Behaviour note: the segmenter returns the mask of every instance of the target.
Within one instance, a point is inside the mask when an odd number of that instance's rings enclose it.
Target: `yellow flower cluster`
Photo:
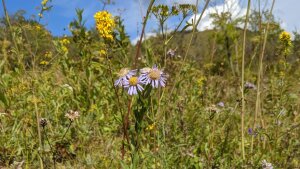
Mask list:
[[[46,51],[44,55],[46,59],[47,58],[52,58],[53,55],[51,51]]]
[[[48,65],[49,63],[50,62],[44,60],[40,62],[40,65]]]
[[[288,32],[284,31],[280,34],[279,39],[283,48],[283,53],[284,55],[288,55],[290,53],[290,49],[292,46],[291,36]]]
[[[35,25],[35,29],[38,31],[41,30],[41,26],[39,25]]]
[[[63,38],[65,39],[60,40],[60,42],[62,45],[66,45],[70,44],[70,42],[67,38]]]
[[[284,31],[280,34],[279,38],[281,42],[289,42],[287,43],[291,44],[291,36],[288,32]]]
[[[66,38],[64,38],[59,41],[59,42],[61,46],[61,49],[62,53],[66,53],[64,54],[68,53],[68,49],[66,45],[70,44],[70,41]]]
[[[7,90],[7,93],[8,97],[16,96],[17,94],[17,96],[24,93],[30,89],[29,85],[30,86],[31,85],[27,82],[20,82],[22,83],[17,84],[19,85],[13,86],[11,88]]]
[[[94,17],[96,24],[96,28],[98,31],[101,37],[102,37],[109,40],[113,40],[113,35],[112,35],[114,27],[115,27],[115,23],[111,14],[107,11],[100,11],[96,13],[95,13]]]
[[[207,80],[208,79],[204,76],[201,76],[198,80],[197,78],[197,83],[199,90],[198,89],[198,94],[201,95],[203,94],[203,88],[205,84],[205,83]]]
[[[45,6],[47,4],[48,0],[44,0],[41,2],[42,6]]]
[[[147,131],[151,131],[155,128],[155,124],[153,124],[155,123],[151,124],[147,127],[146,128]]]
[[[103,57],[107,55],[106,51],[102,49],[99,51],[100,56]]]

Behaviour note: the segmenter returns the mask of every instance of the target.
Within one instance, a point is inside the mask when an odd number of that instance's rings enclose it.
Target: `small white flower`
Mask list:
[[[272,163],[269,163],[265,160],[263,160],[262,163],[262,168],[265,169],[273,169]]]
[[[65,114],[65,118],[66,116],[70,121],[74,121],[76,119],[80,117],[79,112],[77,111],[70,110]]]

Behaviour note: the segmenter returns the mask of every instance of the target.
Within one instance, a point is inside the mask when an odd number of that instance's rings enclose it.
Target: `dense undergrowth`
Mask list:
[[[271,16],[270,10],[261,13],[252,11],[248,21],[251,28],[246,32],[245,51],[243,47],[244,30],[236,26],[245,23],[245,18],[232,20],[230,14],[214,15],[216,29],[202,32],[194,31],[195,23],[189,25],[190,31],[183,26],[172,32],[164,31],[165,21],[171,17],[187,18],[197,11],[194,4],[169,7],[150,3],[146,17],[156,17],[160,24],[158,35],[135,45],[131,44],[121,19],[127,18],[114,17],[108,12],[101,12],[95,15],[96,28],[90,31],[86,28],[82,19],[83,10],[76,10],[78,16],[69,26],[72,36],[54,37],[36,20],[28,20],[20,13],[2,17],[0,31],[1,54],[0,69],[1,74],[0,83],[0,167],[49,168],[209,168],[300,168],[300,155],[299,54],[300,36],[295,32],[293,40]],[[51,1],[42,1],[42,13],[50,10]],[[115,85],[117,78],[123,78],[119,84]],[[128,90],[136,87],[137,93]],[[243,72],[243,51],[245,60]],[[147,18],[142,25],[147,26]],[[134,69],[139,70],[130,75]],[[143,90],[136,86],[141,85]]]

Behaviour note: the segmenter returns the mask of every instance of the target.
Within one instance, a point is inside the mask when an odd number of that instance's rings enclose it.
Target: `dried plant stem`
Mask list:
[[[47,132],[45,127],[43,125],[43,131],[45,132],[43,132],[47,142],[49,144],[51,153],[53,154],[55,150],[53,148],[50,142]],[[56,162],[54,157],[53,160],[53,168],[56,169]]]
[[[38,110],[37,102],[37,98],[35,98],[35,93],[34,91],[33,95],[35,99],[34,100],[34,108],[36,117],[36,121],[37,125],[38,134],[39,148],[43,147],[42,146],[41,129],[40,128],[40,114]],[[43,160],[41,156],[39,156],[40,158],[39,157],[40,163],[40,167],[41,169],[45,168],[43,166]]]
[[[151,0],[147,10],[146,16],[144,18],[142,30],[139,41],[138,41],[136,54],[134,59],[133,68],[134,70],[137,66],[137,62],[140,55],[141,46],[143,38],[144,35],[147,22],[148,19],[151,12],[152,7],[155,1],[156,0]]]
[[[64,134],[61,140],[62,142],[64,138],[65,138],[66,134],[69,130],[71,126],[71,124],[74,122],[70,120],[70,122],[67,128],[67,129]]]
[[[264,124],[261,109],[262,102],[261,97],[261,80],[263,77],[263,61],[266,45],[268,34],[270,23],[270,19],[267,24],[267,25],[264,36],[262,49],[261,52],[259,60],[258,74],[257,77],[257,93],[256,104],[254,121],[253,125],[253,129],[255,129],[256,122],[259,114],[260,116],[263,129],[265,127]],[[272,3],[271,10],[270,8],[269,18],[272,14],[273,8],[274,8],[275,0],[273,0]],[[254,136],[252,136],[251,145],[251,152],[253,152]],[[264,138],[263,148],[265,148],[265,140]]]
[[[242,89],[241,87],[242,95],[242,103],[241,120],[241,138],[242,144],[241,142],[242,156],[243,160],[245,160],[245,156],[244,133],[244,123],[245,105],[245,97],[244,92],[245,74],[245,56],[246,40],[247,28],[249,16],[251,1],[252,0],[248,0],[247,10],[245,22],[244,26],[243,37],[242,57],[242,79],[241,83]]]

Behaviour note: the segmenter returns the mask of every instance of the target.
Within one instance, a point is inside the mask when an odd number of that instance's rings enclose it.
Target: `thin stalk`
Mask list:
[[[44,135],[48,144],[49,144],[51,153],[53,154],[54,150],[49,140],[49,138],[45,127],[43,126]],[[54,157],[53,159],[53,165],[54,169],[56,169],[56,162]]]
[[[259,59],[259,63],[257,79],[257,90],[255,112],[255,116],[253,126],[254,131],[255,129],[255,127],[258,116],[259,113],[261,117],[261,119],[260,119],[263,126],[261,127],[264,127],[264,124],[261,111],[261,107],[262,103],[261,98],[261,83],[263,76],[263,61],[266,45],[268,34],[270,23],[270,19],[267,24],[266,31],[265,29],[265,34],[263,42],[263,44],[260,57]],[[275,0],[273,0],[269,15],[270,16],[272,15],[273,7],[274,9]],[[254,138],[254,136],[252,136],[251,145],[251,153],[253,152]],[[265,148],[265,138],[264,141],[263,147]]]
[[[66,134],[69,130],[71,126],[71,125],[73,122],[71,119],[70,122],[67,128],[67,129],[64,134],[61,140],[62,142],[64,138],[65,138]]]
[[[143,22],[143,26],[139,41],[138,42],[136,54],[134,59],[133,68],[134,70],[137,66],[138,57],[140,56],[140,54],[141,46],[143,38],[145,31],[147,21],[151,12],[152,7],[155,1],[156,0],[151,0],[147,10],[147,12]]]
[[[245,57],[246,39],[247,27],[249,16],[251,1],[252,0],[248,0],[247,10],[245,23],[244,26],[243,41],[243,45],[242,50],[243,48],[242,55],[242,79],[241,83],[242,87],[241,92],[242,90],[242,104],[241,121],[241,133],[242,147],[241,145],[242,150],[242,154],[243,160],[245,160],[245,156],[244,133],[244,123],[245,105],[245,97],[244,92],[245,74]]]
[[[34,100],[34,107],[36,118],[37,125],[38,135],[39,147],[42,147],[42,140],[41,135],[40,122],[39,124],[40,120],[40,115],[38,111],[37,100]],[[40,167],[41,169],[45,168],[43,166],[43,161],[41,155],[40,158]],[[34,95],[35,97],[35,94]]]

